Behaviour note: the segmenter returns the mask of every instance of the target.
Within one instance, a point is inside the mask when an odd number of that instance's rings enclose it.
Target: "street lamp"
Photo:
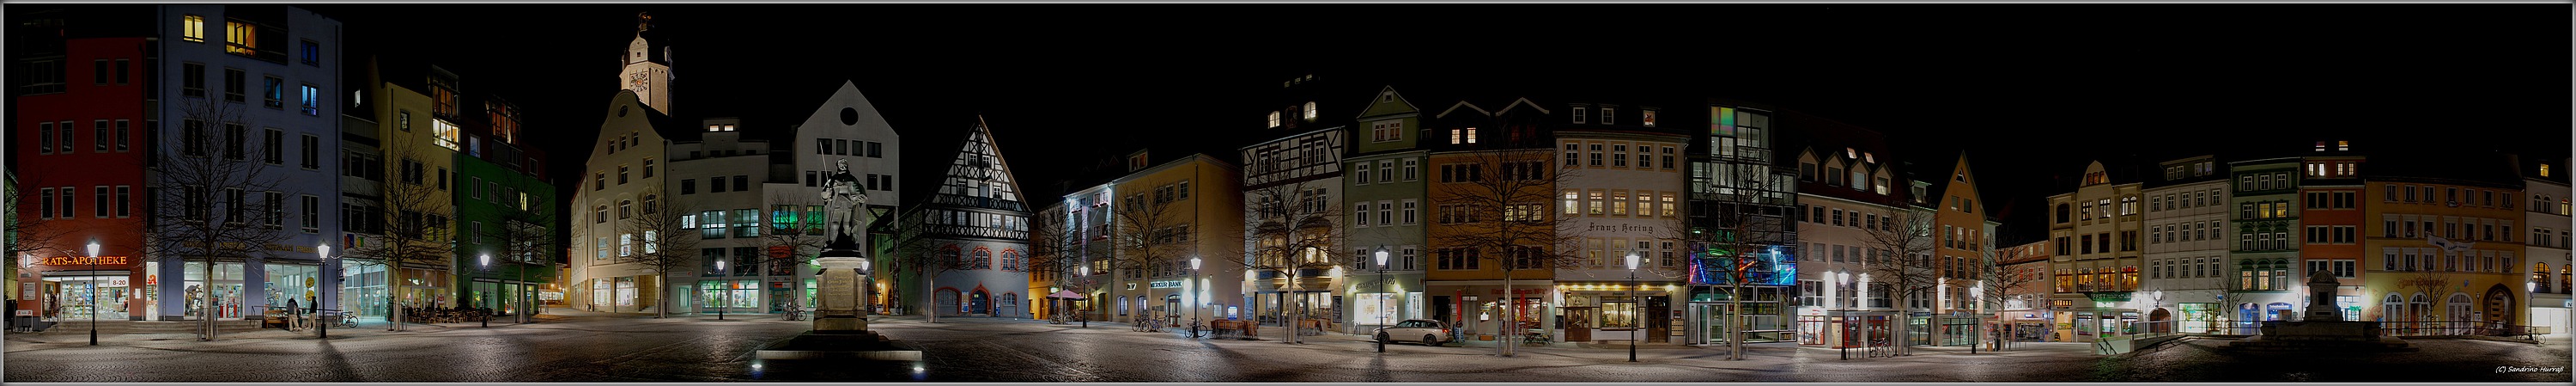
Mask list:
[[[1088,265],[1076,268],[1076,278],[1084,283],[1083,288],[1086,292],[1090,289],[1089,280],[1087,277]],[[1083,328],[1087,328],[1088,322],[1088,317],[1084,313],[1088,307],[1080,307],[1081,303],[1077,303],[1075,313]],[[1086,303],[1091,301],[1089,294],[1085,294],[1085,298],[1081,300]]]
[[[1189,284],[1191,292],[1188,301],[1192,303],[1192,323],[1190,327],[1191,338],[1199,338],[1199,309],[1204,308],[1206,291],[1203,284],[1197,278],[1202,265],[1201,257],[1193,256],[1189,261],[1192,274]]]
[[[86,247],[91,265],[92,279],[89,284],[90,288],[89,313],[92,321],[89,334],[89,345],[96,346],[98,342],[97,333],[97,316],[100,310],[96,295],[99,291],[98,276],[96,276],[100,246],[96,240],[91,240]]]
[[[328,262],[333,258],[330,254],[331,247],[326,242],[317,244],[316,248],[317,258],[322,261],[324,266],[333,266]],[[327,333],[327,329],[331,323],[331,318],[323,317],[317,313],[316,318],[322,320],[317,327],[317,334],[320,339],[328,339]],[[324,299],[328,299],[337,290],[325,290],[320,294]],[[312,306],[319,308],[318,304]]]
[[[490,259],[488,253],[479,254],[478,264],[481,272],[485,278],[490,278]],[[488,312],[478,312],[482,327],[489,328],[489,317]],[[478,290],[474,292],[484,296],[478,296],[477,305],[481,307],[483,298],[488,298],[488,292]]]
[[[1386,297],[1385,269],[1389,258],[1389,251],[1382,245],[1374,254],[1380,287],[1380,292],[1378,297],[1381,314],[1381,328],[1387,324]],[[1382,335],[1381,339],[1377,339],[1377,352],[1383,353],[1388,339]]]
[[[1624,288],[1632,297],[1628,312],[1635,319],[1631,325],[1628,362],[1636,362],[1636,342],[1643,338],[1642,329],[1642,316],[1638,312],[1641,300],[1636,293],[1636,270],[1639,264],[1640,257],[1633,252],[1625,256],[1625,261],[1628,272],[1628,286]]]
[[[1840,341],[1836,344],[1841,360],[1848,360],[1848,349],[1851,344],[1852,336],[1856,327],[1854,322],[1849,315],[1852,305],[1847,303],[1844,298],[1850,295],[1852,291],[1848,288],[1851,284],[1849,271],[1835,273],[1837,291],[1835,303],[1843,317],[1842,322],[1843,327]]]
[[[729,295],[729,288],[722,288],[731,286],[724,279],[724,270],[725,262],[721,260],[716,261],[715,270],[719,278],[718,282],[720,287],[718,290],[719,300],[719,304],[714,307],[718,312],[719,320],[724,320],[725,303],[726,299]]]

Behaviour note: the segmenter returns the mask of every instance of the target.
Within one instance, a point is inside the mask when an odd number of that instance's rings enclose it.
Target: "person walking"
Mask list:
[[[300,310],[297,299],[289,298],[286,304],[286,318],[283,328],[289,331],[294,331],[298,326],[298,319]]]

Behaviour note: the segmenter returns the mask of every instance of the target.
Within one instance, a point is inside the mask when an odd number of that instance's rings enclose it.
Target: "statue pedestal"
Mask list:
[[[793,360],[808,359],[910,361],[921,361],[921,351],[909,344],[889,339],[868,329],[864,300],[868,298],[862,270],[863,261],[854,251],[835,249],[825,251],[817,261],[824,267],[818,274],[817,305],[812,330],[788,340],[762,347],[756,354],[759,359]]]
[[[2245,350],[2329,351],[2417,351],[2410,344],[2399,338],[2382,336],[2380,322],[2370,321],[2350,321],[2331,320],[2327,321],[2264,321],[2258,335],[2231,342],[2225,347],[2230,349]]]

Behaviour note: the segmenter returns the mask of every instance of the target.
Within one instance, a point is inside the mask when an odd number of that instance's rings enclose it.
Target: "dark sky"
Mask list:
[[[307,5],[350,23],[360,42],[417,47],[445,55],[473,92],[497,92],[521,103],[527,130],[554,144],[556,165],[576,170],[616,80],[611,60],[632,36],[636,12],[651,12],[674,47],[676,117],[742,117],[750,130],[777,130],[801,121],[842,81],[854,81],[909,144],[908,175],[935,174],[975,113],[987,118],[1023,186],[1055,179],[1068,154],[1131,148],[1137,140],[1203,139],[1203,133],[1253,130],[1282,78],[1309,72],[1433,87],[1447,83],[1556,82],[1597,90],[1677,90],[1804,111],[1884,132],[1917,164],[1967,149],[1992,202],[2038,200],[2060,191],[2051,179],[2078,173],[2091,156],[2122,153],[2152,160],[2222,151],[2287,155],[2317,136],[2350,136],[2364,146],[2514,151],[2566,158],[2571,127],[2570,21],[2566,4],[1773,4],[1404,4],[950,4],[916,5],[806,4],[705,5],[701,4],[406,4],[398,5]]]

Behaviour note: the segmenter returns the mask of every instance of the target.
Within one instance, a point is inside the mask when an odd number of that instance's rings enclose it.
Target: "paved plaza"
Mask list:
[[[1747,361],[1725,361],[1722,348],[1655,344],[1637,348],[1638,362],[1627,362],[1629,351],[1618,345],[1568,344],[1520,348],[1514,357],[1496,357],[1494,347],[1390,345],[1383,355],[1361,336],[1334,333],[1305,337],[1302,344],[1285,343],[1274,328],[1258,339],[1189,339],[1178,333],[1137,332],[1125,324],[1096,322],[1087,327],[1014,319],[950,318],[930,324],[917,317],[876,317],[873,329],[923,348],[924,361],[855,364],[757,360],[756,348],[803,332],[810,326],[765,315],[645,317],[564,311],[530,323],[411,325],[406,332],[388,332],[381,321],[331,332],[332,340],[276,330],[231,334],[216,342],[200,342],[184,335],[118,335],[92,347],[76,327],[39,334],[10,334],[5,343],[5,382],[273,382],[863,381],[1318,382],[2014,382],[2329,381],[2569,382],[2569,349],[2564,337],[2538,344],[2464,339],[2411,339],[2422,351],[2409,353],[2304,355],[2222,352],[2225,339],[2189,339],[2124,356],[2099,356],[2080,343],[2034,343],[2006,352],[1969,352],[1964,348],[1916,348],[1911,356],[1870,358],[1855,350],[1847,361],[1838,350],[1780,344],[1749,346]],[[2503,367],[2559,371],[2496,371]]]

